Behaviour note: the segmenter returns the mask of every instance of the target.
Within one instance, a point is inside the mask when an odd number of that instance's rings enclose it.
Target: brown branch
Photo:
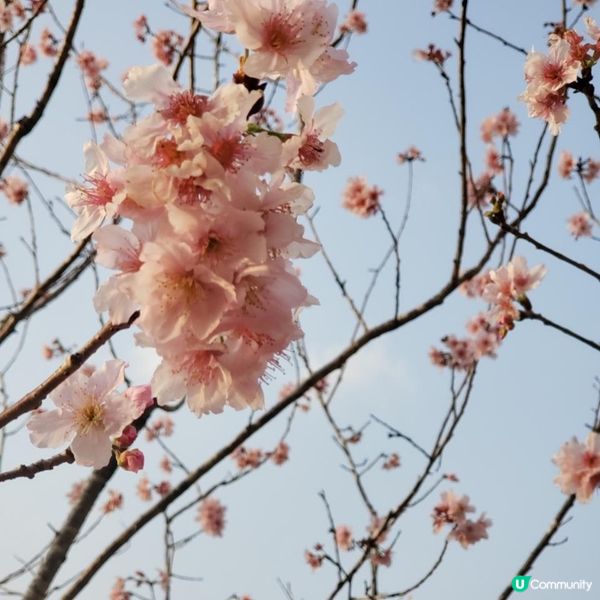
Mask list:
[[[550,543],[552,538],[563,523],[563,519],[573,506],[575,501],[575,495],[571,495],[564,503],[554,518],[549,528],[526,560],[518,571],[517,575],[525,575],[533,566],[536,560]],[[512,593],[512,586],[507,586],[503,592],[499,595],[499,600],[506,600]]]
[[[545,325],[555,329],[589,346],[598,351],[600,351],[600,344],[578,334],[570,329],[551,320],[538,313],[536,313],[530,310],[520,311],[520,319],[523,320],[529,319],[530,320],[536,320],[541,322]]]
[[[83,10],[85,0],[77,0],[67,32],[57,59],[47,81],[46,86],[33,111],[28,115],[21,118],[13,128],[5,145],[4,150],[0,156],[0,175],[2,174],[12,157],[20,141],[30,133],[42,117],[47,106],[57,86],[69,53]]]
[[[525,232],[522,232],[508,224],[502,222],[498,225],[505,231],[520,239],[524,240],[531,244],[538,249],[545,252],[595,278],[600,281],[600,274],[582,263],[578,262],[538,241]]]
[[[72,264],[79,258],[89,241],[89,236],[78,244],[71,253],[42,283],[29,294],[19,309],[6,315],[0,323],[0,344],[14,331],[19,322],[25,319],[45,305],[45,302],[40,305],[40,302],[53,285],[61,278]]]
[[[201,21],[196,21],[192,26],[190,33],[185,43],[183,48],[179,54],[177,61],[173,70],[173,79],[177,80],[184,61],[186,57],[189,54],[190,61],[193,63],[194,58],[193,53],[196,38],[202,27]]]
[[[593,76],[590,68],[589,67],[582,70],[581,77],[567,86],[581,93],[586,97],[588,104],[594,115],[595,119],[595,124],[594,128],[600,138],[600,106],[596,99],[595,89],[592,83]]]
[[[0,414],[0,430],[9,423],[24,414],[40,407],[44,398],[60,384],[81,367],[84,362],[119,331],[129,328],[139,316],[139,311],[136,311],[127,322],[115,325],[109,322],[100,330],[77,352],[70,354],[59,368],[42,383]]]
[[[466,132],[467,123],[466,106],[465,63],[465,43],[467,24],[467,12],[468,0],[462,0],[462,5],[460,35],[458,44],[459,50],[459,89],[460,109],[459,122],[461,175],[461,210],[459,230],[456,250],[453,262],[452,278],[456,279],[459,274],[464,248],[466,233],[466,225],[468,214],[468,188]]]
[[[32,479],[40,472],[51,470],[60,465],[67,463],[69,464],[74,462],[74,457],[71,451],[68,449],[65,451],[55,455],[50,458],[41,460],[28,465],[23,464],[14,469],[0,473],[0,482],[6,481],[18,478],[25,477]]]

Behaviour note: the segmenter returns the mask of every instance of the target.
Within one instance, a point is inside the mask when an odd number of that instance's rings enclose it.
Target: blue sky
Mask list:
[[[353,38],[348,51],[358,64],[355,74],[335,81],[318,96],[318,106],[340,101],[346,112],[335,137],[344,158],[341,167],[305,178],[316,194],[318,231],[350,291],[359,298],[388,242],[380,220],[362,220],[341,209],[341,193],[349,176],[362,175],[383,188],[386,213],[398,222],[406,200],[407,168],[395,165],[395,155],[413,143],[423,151],[427,162],[416,164],[410,223],[401,242],[402,268],[401,311],[422,301],[443,284],[450,270],[459,203],[458,141],[441,79],[432,66],[412,60],[411,51],[432,42],[455,53],[456,24],[443,15],[432,20],[429,2],[365,1],[360,4],[369,22],[369,34]],[[458,473],[461,481],[450,488],[465,494],[494,521],[489,539],[466,551],[453,544],[436,577],[413,595],[416,600],[434,600],[442,596],[476,599],[498,595],[544,531],[564,498],[552,481],[557,471],[549,459],[571,435],[583,436],[597,396],[592,386],[598,363],[594,351],[528,321],[509,334],[496,359],[482,362],[469,410],[445,456],[441,470]],[[303,551],[318,541],[328,542],[327,519],[317,492],[325,489],[337,522],[349,524],[360,536],[369,521],[318,405],[297,417],[290,437],[291,461],[281,469],[270,465],[217,495],[229,507],[224,539],[199,538],[178,555],[174,572],[203,577],[201,584],[176,583],[174,598],[226,599],[231,593],[249,593],[254,600],[283,598],[277,579],[290,583],[297,599],[325,598],[336,581],[332,568],[312,573],[302,559]],[[333,407],[342,424],[361,426],[373,412],[427,447],[448,404],[449,375],[430,366],[426,351],[446,333],[463,334],[465,320],[485,306],[456,294],[428,316],[374,343],[353,359]],[[516,100],[523,87],[522,56],[470,30],[467,39],[468,145],[476,174],[483,168],[484,145],[479,138],[479,122],[509,105],[522,123],[514,143],[516,195],[521,197],[541,123],[527,119],[525,106]],[[48,524],[58,528],[67,509],[65,491],[88,472],[81,467],[67,466],[33,480],[4,483],[0,492],[0,562],[6,571],[52,537]],[[152,63],[149,49],[135,41],[131,23],[143,11],[153,27],[182,27],[180,19],[160,2],[107,0],[90,4],[77,42],[110,60],[109,75],[116,82],[128,66]],[[26,345],[6,383],[13,401],[56,366],[41,359],[40,347],[58,334],[65,344],[80,345],[99,327],[91,302],[94,280],[89,274],[31,323]],[[75,120],[85,112],[80,76],[71,63],[40,130],[23,142],[18,155],[75,178],[83,171],[81,148],[90,135],[88,124]],[[544,261],[550,272],[531,298],[536,310],[598,340],[597,291],[590,280],[526,246],[518,247],[533,265]],[[319,255],[301,264],[304,281],[322,304],[303,313],[306,343],[316,366],[334,356],[346,343],[354,323]],[[563,529],[569,543],[547,550],[533,574],[542,579],[591,579],[600,588],[594,540],[600,510],[598,499],[573,510],[574,519]],[[544,48],[546,32],[540,23],[560,18],[560,0],[472,1],[471,19],[526,48]],[[383,588],[393,591],[409,586],[430,568],[444,540],[432,533],[430,516],[436,493],[403,518],[391,568],[382,572]],[[566,230],[566,218],[578,209],[571,182],[559,180],[553,167],[550,187],[525,230],[573,257],[597,266],[597,251],[592,241],[573,242]],[[367,482],[382,514],[400,500],[413,483],[423,460],[408,447],[388,439],[374,424],[368,427],[357,458],[398,451],[403,467],[395,472],[374,471]],[[230,411],[198,420],[187,413],[179,415],[173,446],[190,466],[197,465],[244,426],[249,415]],[[115,576],[162,567],[161,524],[159,520],[145,529],[98,574],[82,597],[105,599]],[[97,531],[74,548],[60,582],[73,574],[135,517],[142,505],[134,495],[135,476],[121,472],[109,487],[125,491],[125,509],[106,518]],[[18,238],[26,228],[24,209],[1,204],[0,234],[19,287],[31,286],[31,263]],[[592,117],[581,98],[571,98],[572,116],[558,142],[558,149],[598,157]],[[42,272],[48,272],[70,248],[34,201],[40,232]],[[136,383],[145,383],[152,372],[152,357],[133,346],[127,332],[115,341]],[[372,325],[391,317],[393,272],[387,269],[366,316]],[[2,468],[42,457],[22,433],[9,440]],[[30,107],[48,66],[47,62],[24,70],[20,108]],[[284,421],[272,424],[247,445],[268,447],[283,431]],[[267,387],[267,405],[274,404],[281,384],[294,378],[292,368]],[[63,187],[41,177],[36,179],[46,195],[63,195]],[[184,536],[196,527],[191,514],[182,518],[178,534]],[[230,461],[205,481],[205,487],[235,468]],[[467,257],[477,257],[482,244],[475,235],[468,242]],[[0,368],[10,357],[18,336],[0,350]],[[148,449],[149,474],[162,456],[154,447]],[[456,59],[452,56],[447,71],[456,73]]]

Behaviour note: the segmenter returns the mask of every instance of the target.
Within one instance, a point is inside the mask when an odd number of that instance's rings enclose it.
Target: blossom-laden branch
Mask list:
[[[0,175],[2,174],[12,157],[20,141],[30,133],[41,119],[50,100],[58,84],[70,51],[83,11],[85,0],[76,0],[70,23],[54,66],[47,80],[45,88],[31,113],[21,118],[13,128],[6,142],[0,158]]]
[[[100,330],[78,351],[67,356],[62,366],[60,367],[42,383],[0,414],[0,429],[19,417],[40,407],[42,402],[46,396],[82,366],[86,360],[100,348],[117,333],[130,327],[139,316],[139,312],[135,311],[126,322],[115,324],[109,322]]]

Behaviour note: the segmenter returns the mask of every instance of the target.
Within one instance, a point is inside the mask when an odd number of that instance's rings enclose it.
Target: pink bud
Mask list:
[[[115,440],[115,444],[118,448],[123,449],[130,447],[137,437],[137,431],[135,427],[131,425],[127,425],[120,436]]]
[[[140,410],[141,413],[147,408],[153,405],[153,401],[151,389],[149,385],[141,385],[137,386],[133,386],[127,389],[124,395],[135,404]]]
[[[137,472],[144,467],[144,455],[141,451],[137,449],[127,450],[119,454],[117,460],[120,467],[128,471]]]

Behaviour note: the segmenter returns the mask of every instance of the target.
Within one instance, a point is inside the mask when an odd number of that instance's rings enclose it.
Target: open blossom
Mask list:
[[[119,205],[124,199],[123,185],[118,176],[110,172],[109,168],[108,159],[100,147],[92,143],[88,143],[84,148],[84,152],[86,164],[86,181],[87,185],[73,188],[66,194],[65,198],[70,207],[74,209],[78,216],[71,233],[72,241],[80,241],[97,229],[105,219],[109,219],[116,215]]]
[[[25,66],[30,65],[36,62],[37,58],[37,53],[34,46],[30,44],[26,43],[22,47],[21,49],[19,63]]]
[[[27,183],[23,180],[16,176],[9,176],[0,181],[0,189],[11,204],[20,205],[27,197],[29,192]]]
[[[51,32],[48,28],[44,28],[41,33],[39,45],[41,53],[47,57],[55,57],[58,53],[58,41]]]
[[[264,459],[263,451],[259,449],[247,449],[240,445],[231,455],[231,458],[235,461],[238,468],[240,469],[251,468],[255,468],[259,467]]]
[[[394,469],[399,468],[401,464],[400,460],[400,456],[394,452],[388,456],[383,464],[382,468],[385,470],[390,470]]]
[[[492,182],[494,176],[492,172],[486,171],[472,182],[469,178],[467,189],[467,201],[470,208],[478,206],[481,207],[487,206],[496,192],[496,189]]]
[[[134,22],[133,24],[136,37],[140,42],[144,43],[148,34],[148,24],[147,19],[145,15],[141,14]]]
[[[330,166],[339,166],[341,158],[337,145],[328,139],[334,132],[338,122],[344,112],[338,103],[324,107],[315,112],[315,102],[313,97],[303,95],[298,101],[298,114],[303,125],[301,135],[293,136],[283,144],[283,159],[289,168],[321,171]]]
[[[170,30],[161,30],[156,33],[152,43],[153,51],[155,58],[165,65],[170,65],[173,61],[179,48],[180,48],[183,43],[183,37],[174,31]],[[138,40],[140,36],[138,31]]]
[[[344,33],[357,33],[361,34],[366,33],[368,27],[365,15],[363,12],[357,10],[353,10],[348,13],[345,20],[340,27],[340,31]]]
[[[376,186],[370,186],[364,177],[355,177],[349,179],[348,183],[344,192],[343,206],[351,212],[364,218],[374,215],[379,209],[379,199],[384,191]]]
[[[210,497],[200,502],[197,518],[204,532],[212,536],[221,537],[225,526],[225,516],[226,508],[215,498]]]
[[[102,80],[102,76],[101,72],[108,67],[108,61],[102,58],[98,58],[93,52],[86,50],[79,53],[77,57],[77,62],[84,76],[86,84],[91,91],[98,91],[101,86]]]
[[[310,551],[306,550],[304,555],[307,563],[313,570],[315,570],[322,566],[323,556],[314,553]]]
[[[453,0],[434,0],[433,13],[436,14],[442,12],[448,11],[452,6],[453,2]]]
[[[390,567],[392,560],[392,552],[391,548],[384,549],[380,549],[374,548],[371,552],[370,557],[371,563],[375,565],[380,566]]]
[[[282,441],[277,445],[275,451],[271,455],[271,459],[275,464],[279,466],[283,464],[289,460],[289,446],[286,442]]]
[[[464,549],[480,540],[488,538],[487,530],[492,524],[492,520],[486,519],[484,513],[475,521],[468,518],[467,514],[475,511],[475,508],[469,504],[469,496],[458,497],[452,491],[442,492],[440,501],[435,507],[432,515],[434,532],[438,533],[447,525],[453,527],[448,535],[448,539],[458,541]]]
[[[337,7],[322,0],[258,0],[251,2],[244,0],[211,0],[208,4],[208,10],[202,11],[187,9],[188,13],[197,18],[207,27],[219,31],[231,33],[235,32],[242,45],[251,52],[243,64],[245,74],[258,79],[273,79],[282,78],[286,79],[288,96],[287,109],[292,110],[301,94],[313,95],[319,84],[331,81],[340,75],[350,73],[354,70],[355,64],[348,61],[347,51],[331,47],[336,27]]]
[[[147,477],[143,476],[138,479],[136,486],[136,493],[141,500],[146,502],[152,500],[152,487]]]
[[[353,535],[351,530],[348,526],[344,525],[338,525],[335,530],[335,537],[336,543],[341,550],[345,551],[349,551],[353,544]]]
[[[485,118],[480,127],[482,141],[486,143],[491,143],[494,137],[498,137],[505,138],[509,136],[513,136],[517,134],[519,126],[519,122],[513,112],[508,107],[504,107],[498,114]]]
[[[123,504],[123,495],[119,492],[115,490],[109,490],[108,494],[108,498],[104,504],[100,507],[102,512],[106,514],[110,513],[122,508]]]
[[[596,489],[600,486],[600,434],[591,431],[584,442],[579,442],[576,436],[564,444],[553,458],[553,462],[561,471],[554,481],[564,494],[576,494],[577,500],[581,502],[588,502]]]
[[[572,173],[576,166],[576,162],[573,156],[569,151],[563,150],[560,155],[558,163],[558,171],[561,177],[566,179],[570,179]]]
[[[421,151],[415,146],[411,146],[403,152],[397,154],[397,163],[401,165],[407,162],[420,161],[425,161]]]
[[[69,491],[66,495],[70,505],[73,505],[77,503],[81,497],[86,485],[86,481],[80,481],[74,483]]]
[[[413,57],[417,60],[421,60],[431,62],[441,67],[452,54],[448,51],[443,50],[430,43],[426,49],[417,49],[413,51]]]
[[[592,223],[589,213],[582,211],[569,217],[568,222],[568,230],[575,239],[579,239],[581,237],[592,237]]]
[[[569,115],[565,100],[566,86],[577,79],[582,64],[572,55],[572,47],[568,40],[554,35],[550,40],[550,48],[547,55],[539,52],[530,52],[524,67],[525,77],[527,88],[519,98],[527,103],[529,116],[542,118],[547,121],[552,134],[557,136],[561,126],[567,119]]]
[[[486,150],[485,160],[487,169],[490,174],[495,175],[502,173],[504,171],[504,167],[502,163],[502,157],[498,151],[493,145],[489,145]]]
[[[590,183],[596,179],[600,174],[600,161],[596,161],[590,158],[583,162],[582,172],[582,176],[587,183]]]
[[[27,423],[32,443],[41,448],[57,448],[68,443],[78,464],[100,468],[108,463],[112,455],[112,438],[120,436],[124,428],[141,414],[138,408],[123,395],[115,390],[124,382],[124,362],[117,360],[110,360],[90,375],[77,371],[50,393],[49,398],[56,404],[57,409],[33,414]]]
[[[491,303],[503,304],[505,298],[517,300],[529,291],[536,288],[546,274],[546,269],[542,264],[535,267],[529,268],[525,258],[517,256],[506,265],[489,272],[490,283],[486,286],[483,297]]]

